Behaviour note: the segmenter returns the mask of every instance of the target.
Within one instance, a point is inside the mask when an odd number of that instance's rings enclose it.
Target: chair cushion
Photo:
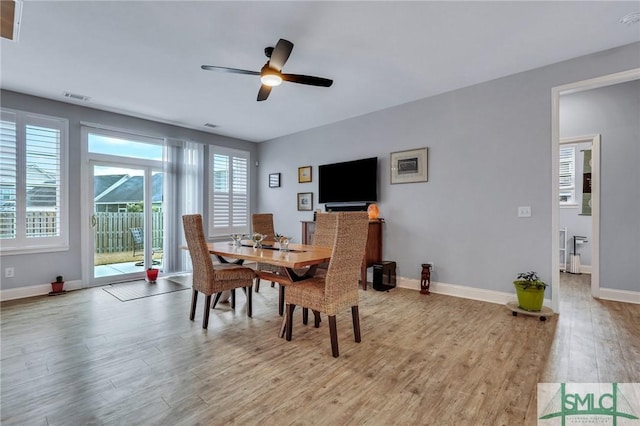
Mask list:
[[[215,265],[214,270],[214,280],[241,280],[245,279],[252,280],[254,279],[256,275],[254,270],[250,268],[241,265],[233,264],[223,264],[225,263]]]

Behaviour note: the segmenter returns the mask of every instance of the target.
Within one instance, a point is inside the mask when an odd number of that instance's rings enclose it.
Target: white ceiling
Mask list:
[[[342,2],[308,1],[285,2],[149,1],[23,1],[18,43],[2,39],[0,86],[5,89],[166,122],[228,136],[258,142],[320,126],[485,81],[640,40],[640,24],[625,25],[618,22],[623,15],[640,10],[640,2],[591,1],[411,2]],[[200,70],[202,64],[240,68],[259,71],[266,61],[263,48],[274,45],[280,37],[296,44],[282,72],[313,75],[334,79],[333,87],[323,88],[287,83],[273,89],[267,102],[256,102],[260,77]],[[91,97],[89,102],[70,101],[63,96],[64,91]],[[204,123],[217,124],[216,129],[203,128]]]

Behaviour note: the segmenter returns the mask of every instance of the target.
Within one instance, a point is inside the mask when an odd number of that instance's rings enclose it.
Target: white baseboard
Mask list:
[[[24,298],[45,295],[52,291],[51,283],[11,289],[4,289],[0,290],[0,301],[4,301]],[[82,289],[82,280],[75,280],[73,281],[65,281],[64,288],[67,291]]]
[[[600,288],[599,293],[599,298],[601,299],[620,302],[629,303],[640,304],[640,292],[636,292],[624,290],[612,289],[604,288]]]
[[[443,283],[431,281],[430,288],[430,292],[438,294],[475,300],[498,304],[505,304],[508,302],[516,300],[515,289],[513,293],[502,292],[491,290],[481,289],[452,284]],[[397,277],[397,286],[401,288],[405,288],[413,290],[420,290],[420,280]],[[544,306],[551,306],[551,299],[544,299]]]

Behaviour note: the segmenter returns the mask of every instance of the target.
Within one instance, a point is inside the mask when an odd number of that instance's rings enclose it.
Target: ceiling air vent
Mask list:
[[[68,92],[64,92],[64,96],[67,98],[80,101],[88,101],[91,99],[87,96],[75,94]]]

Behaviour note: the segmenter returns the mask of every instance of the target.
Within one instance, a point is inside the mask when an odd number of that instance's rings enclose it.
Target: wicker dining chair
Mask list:
[[[247,316],[252,317],[252,293],[253,281],[256,276],[255,271],[251,268],[236,264],[223,263],[214,265],[208,249],[203,229],[202,216],[198,214],[182,216],[184,231],[186,240],[193,266],[192,285],[192,294],[190,316],[190,320],[194,321],[198,292],[202,293],[206,296],[205,301],[202,328],[207,329],[212,295],[216,295],[214,306],[223,291],[230,290],[232,294],[232,308],[235,308],[235,289],[244,288],[247,299]]]
[[[315,230],[313,235],[311,244],[315,246],[329,247],[333,247],[336,235],[337,217],[336,213],[327,212],[323,213],[320,212],[315,214]],[[328,267],[328,263],[318,265],[316,271],[316,275],[325,274]]]
[[[254,233],[259,233],[266,236],[262,243],[275,244],[275,233],[272,213],[256,213],[252,215],[252,228]],[[257,263],[256,270],[272,272],[279,274],[284,274],[285,272],[282,267],[264,263]],[[256,276],[255,283],[255,291],[259,293],[260,278]],[[275,286],[275,282],[271,282],[271,287]]]
[[[292,338],[293,313],[296,306],[310,309],[315,312],[328,314],[332,354],[335,358],[339,356],[336,320],[336,315],[340,310],[351,307],[355,341],[360,342],[361,338],[358,305],[359,301],[359,281],[362,263],[364,257],[368,230],[368,216],[366,212],[337,212],[335,240],[331,259],[327,270],[326,275],[313,277],[290,286],[287,290],[286,299],[287,316],[286,321],[286,338],[289,342]],[[316,322],[316,327],[320,325]]]

